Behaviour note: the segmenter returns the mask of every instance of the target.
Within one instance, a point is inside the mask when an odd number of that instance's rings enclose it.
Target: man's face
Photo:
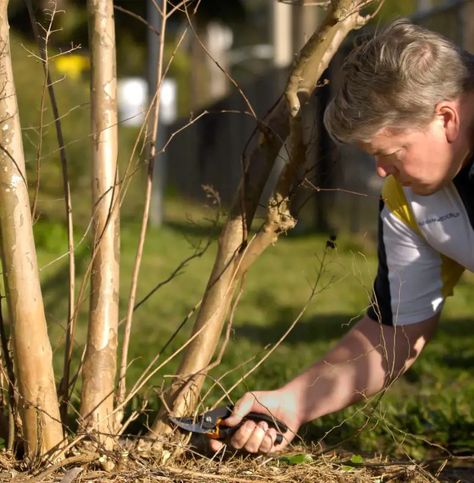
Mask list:
[[[461,169],[465,154],[460,152],[447,134],[444,117],[436,115],[434,119],[425,128],[397,129],[383,129],[377,132],[369,142],[360,142],[359,146],[375,158],[377,174],[382,177],[392,175],[399,181],[402,186],[408,187],[415,193],[421,195],[430,195],[452,180],[457,173]]]

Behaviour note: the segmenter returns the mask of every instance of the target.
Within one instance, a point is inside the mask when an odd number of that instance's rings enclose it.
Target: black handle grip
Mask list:
[[[244,419],[250,419],[257,422],[262,421],[267,422],[270,427],[273,427],[279,431],[279,432],[284,433],[288,431],[288,427],[281,421],[274,417],[270,415],[265,414],[261,413],[251,412],[244,417]]]

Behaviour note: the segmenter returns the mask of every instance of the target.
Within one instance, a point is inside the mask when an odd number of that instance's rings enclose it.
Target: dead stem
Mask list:
[[[157,151],[156,146],[159,126],[160,98],[163,75],[164,50],[167,21],[166,10],[167,12],[167,1],[165,1],[160,12],[161,16],[161,32],[156,75],[157,83],[156,92],[154,100],[154,107],[153,116],[151,120],[151,131],[149,145],[148,165],[146,186],[145,193],[145,204],[143,209],[142,220],[135,261],[132,271],[131,284],[127,309],[127,313],[122,344],[122,350],[119,374],[119,382],[116,396],[117,406],[121,405],[125,398],[126,388],[126,375],[128,354],[135,301],[138,284],[138,278],[140,269],[147,229],[151,202],[155,159]],[[123,416],[123,411],[117,411],[117,423],[120,423]]]

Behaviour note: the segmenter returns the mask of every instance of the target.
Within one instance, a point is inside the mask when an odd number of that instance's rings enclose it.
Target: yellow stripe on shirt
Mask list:
[[[422,238],[423,236],[418,226],[413,212],[409,204],[406,199],[404,192],[400,184],[392,175],[385,179],[382,191],[382,198],[390,211]],[[453,295],[453,289],[459,280],[465,268],[447,256],[440,254],[441,259],[442,297],[447,297]]]
[[[403,190],[401,186],[394,177],[391,175],[385,179],[382,191],[382,197],[390,212],[399,218],[402,222],[408,226],[420,236],[422,236],[421,232],[417,224],[412,210],[407,201]]]

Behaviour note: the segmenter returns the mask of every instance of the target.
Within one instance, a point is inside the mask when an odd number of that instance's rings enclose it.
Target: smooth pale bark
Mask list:
[[[215,352],[230,305],[241,277],[259,255],[283,233],[292,228],[295,222],[288,209],[288,193],[296,178],[297,169],[302,160],[304,150],[301,144],[301,126],[299,121],[301,102],[305,102],[313,92],[321,75],[344,39],[350,31],[363,25],[368,20],[360,15],[360,8],[367,5],[367,0],[334,0],[323,22],[303,48],[290,75],[285,94],[259,125],[259,132],[254,134],[258,139],[250,158],[243,160],[246,164],[244,174],[228,220],[221,233],[215,262],[193,330],[193,339],[185,351],[175,381],[166,395],[166,405],[159,414],[152,428],[152,433],[161,434],[171,431],[167,421],[168,407],[174,415],[188,414],[193,412],[208,367]],[[255,239],[249,238],[250,227],[264,186],[283,143],[288,136],[289,162],[281,174],[274,194],[269,204],[266,223]]]
[[[0,231],[3,274],[12,332],[13,351],[17,383],[19,394],[18,402],[23,426],[23,436],[29,458],[33,459],[48,452],[59,454],[63,440],[63,432],[60,420],[52,362],[52,352],[48,335],[38,271],[27,186],[20,122],[11,65],[7,11],[8,1],[2,0],[0,4],[0,83],[1,87],[0,106]]]
[[[84,362],[81,407],[81,414],[84,430],[96,432],[102,444],[109,448],[113,445],[113,439],[107,435],[115,434],[114,416],[113,418],[115,380],[116,376],[119,286],[119,195],[117,153],[117,116],[115,34],[112,0],[88,0],[89,20],[89,32],[92,70],[91,87],[92,139],[93,245],[93,256],[91,278],[90,311],[86,354]]]

